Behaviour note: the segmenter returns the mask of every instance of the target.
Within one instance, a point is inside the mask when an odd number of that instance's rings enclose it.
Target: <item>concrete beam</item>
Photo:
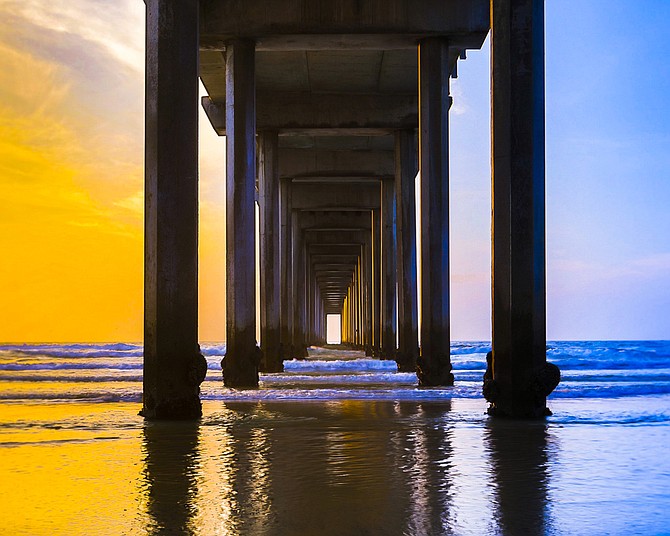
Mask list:
[[[348,48],[355,49],[364,47],[380,49],[415,46],[418,38],[429,35],[448,36],[455,42],[467,44],[484,41],[489,27],[489,0],[451,0],[447,2],[436,0],[348,0],[337,2],[329,0],[276,0],[271,3],[261,0],[234,0],[223,2],[216,0],[204,0],[201,4],[201,47],[222,48],[232,37],[252,37],[258,41],[260,49],[289,50]]]
[[[312,212],[308,211],[299,211],[299,222],[300,228],[306,231],[317,232],[331,232],[335,234],[340,234],[350,232],[362,232],[371,230],[370,221],[370,211],[351,212],[327,211]]]
[[[293,205],[296,209],[319,210],[329,209],[344,210],[356,210],[365,209],[369,210],[380,206],[379,186],[377,180],[373,183],[351,184],[340,184],[336,183],[322,184],[293,182]]]
[[[394,176],[394,151],[339,151],[279,148],[279,168],[280,176],[293,178],[306,177],[331,177],[336,176],[367,177]]]
[[[257,94],[257,130],[276,130],[281,133],[289,133],[314,135],[320,133],[330,135],[345,133],[350,134],[360,130],[360,134],[367,135],[373,133],[377,135],[390,134],[395,129],[418,128],[418,100],[416,95],[356,94],[326,94],[306,92],[274,92],[270,94]],[[204,96],[200,101],[215,131],[220,135],[226,135],[225,112],[225,102],[214,102],[209,96]]]

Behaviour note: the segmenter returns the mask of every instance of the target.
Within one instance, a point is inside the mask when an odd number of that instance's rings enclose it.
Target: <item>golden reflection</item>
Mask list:
[[[143,476],[146,487],[146,510],[150,521],[146,529],[148,534],[162,534],[169,533],[182,534],[197,533],[197,528],[193,522],[195,507],[196,484],[199,479],[200,460],[198,447],[199,437],[199,422],[147,422],[143,430],[144,434],[143,442],[144,464]]]
[[[234,487],[234,477],[237,470],[236,443],[227,421],[218,417],[214,420],[210,421],[201,427],[199,446],[199,457],[201,468],[201,473],[196,492],[196,513],[194,517],[195,524],[199,529],[201,534],[228,536],[237,536],[240,532],[239,505]]]
[[[489,420],[485,430],[485,445],[489,455],[490,479],[495,485],[495,516],[498,529],[502,534],[553,534],[552,520],[550,513],[548,459],[548,425],[544,422],[536,422],[505,420]]]
[[[482,473],[482,467],[473,476],[457,472],[468,447],[479,448],[473,456],[482,456],[481,435],[459,450],[454,447],[456,425],[447,402],[400,402],[366,400],[319,403],[271,402],[239,402],[211,403],[217,407],[199,426],[176,423],[150,424],[145,429],[145,467],[147,526],[148,533],[192,533],[231,536],[251,534],[255,536],[332,535],[368,533],[409,534],[447,534],[459,527],[465,532],[486,524],[473,524],[462,518],[474,512],[455,509],[455,494],[464,493]]]
[[[67,404],[12,404],[2,403],[0,407],[0,515],[2,534],[50,535],[81,534],[111,535],[139,533],[137,524],[142,525],[142,514],[137,505],[137,483],[140,479],[139,459],[141,446],[131,420],[123,418],[131,405],[118,405],[107,407],[105,416],[100,404],[77,403]],[[121,428],[109,423],[123,422]]]

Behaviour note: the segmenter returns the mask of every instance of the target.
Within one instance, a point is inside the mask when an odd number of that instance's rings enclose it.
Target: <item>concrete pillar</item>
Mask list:
[[[374,357],[381,357],[381,273],[381,261],[382,257],[381,250],[381,213],[379,209],[372,209],[372,291],[373,289],[372,302],[373,313],[372,322],[373,335],[372,348],[372,353]]]
[[[517,417],[539,417],[547,414],[546,397],[560,380],[560,373],[556,367],[546,363],[545,270],[544,34],[544,0],[493,0],[492,5],[492,160],[493,248],[492,263],[493,343],[492,362],[485,378],[484,393],[490,403],[489,414]]]
[[[255,280],[255,209],[254,205],[256,160],[255,119],[255,43],[249,40],[235,40],[226,45],[226,127],[227,131],[226,216],[226,256],[227,280],[226,297],[227,329],[226,354],[222,362],[224,384],[231,387],[257,387],[260,352],[256,345]]]
[[[359,345],[361,349],[365,350],[365,333],[366,329],[365,320],[365,302],[364,295],[365,297],[364,284],[364,253],[365,245],[360,245],[360,253],[358,259],[358,307],[359,329]]]
[[[282,360],[293,358],[292,340],[293,324],[292,266],[292,229],[291,216],[292,212],[291,191],[291,179],[280,179],[280,280],[281,289],[280,318],[280,356]]]
[[[428,38],[421,42],[419,48],[419,103],[421,194],[422,286],[421,290],[422,302],[421,353],[417,365],[417,372],[420,386],[452,385],[453,381],[450,359],[449,226],[449,167],[448,116],[450,104],[449,89],[449,43],[443,38]]]
[[[305,303],[305,254],[304,239],[300,229],[298,215],[297,211],[293,211],[292,218],[292,249],[293,281],[292,285],[293,295],[293,357],[297,359],[301,359],[307,357],[307,353],[305,335],[306,324]]]
[[[372,233],[370,232],[366,238],[366,242],[363,249],[364,251],[364,318],[365,350],[365,354],[368,358],[373,355],[373,314],[372,291]]]
[[[314,315],[313,308],[314,300],[313,285],[311,273],[311,267],[309,262],[307,262],[306,271],[306,300],[307,314],[306,316],[307,320],[305,334],[306,332],[306,344],[309,345],[313,344],[313,338],[314,334],[313,321]]]
[[[382,298],[381,302],[382,308],[382,347],[381,354],[384,359],[395,359],[397,334],[396,333],[397,302],[396,297],[396,223],[395,200],[395,188],[393,179],[383,179],[381,191],[381,243],[382,267],[381,288]]]
[[[258,135],[259,163],[260,239],[260,268],[261,344],[262,356],[259,370],[266,372],[280,372],[284,370],[280,353],[280,263],[279,240],[279,182],[277,161],[278,153],[278,133],[274,131],[264,131]]]
[[[316,334],[317,338],[316,345],[322,345],[326,342],[323,341],[323,332],[322,321],[323,315],[322,304],[322,300],[318,283],[315,283],[316,295]]]
[[[146,0],[146,83],[145,132],[145,271],[143,408],[140,414],[149,419],[163,419],[198,418],[201,414],[199,386],[205,376],[207,367],[198,345],[198,39],[198,4],[194,2],[175,3],[167,0]]]
[[[341,312],[341,333],[342,343],[349,343],[350,341],[349,337],[350,315],[350,289],[348,289],[344,301]]]
[[[354,345],[357,349],[361,347],[361,328],[360,305],[361,294],[360,290],[361,282],[361,273],[360,269],[361,263],[361,258],[358,257],[354,271],[353,296],[354,333]]]
[[[308,334],[307,345],[310,346],[316,344],[317,335],[316,320],[316,306],[317,308],[316,299],[316,283],[312,266],[308,258],[307,260],[307,278],[308,300],[307,302],[308,306],[308,316],[307,320],[308,324]]]
[[[418,169],[417,153],[418,143],[415,130],[396,131],[396,178],[395,182],[396,192],[397,262],[398,302],[398,349],[396,357],[399,371],[406,372],[415,372],[417,360],[419,355],[418,340],[417,263],[415,195],[415,179]]]

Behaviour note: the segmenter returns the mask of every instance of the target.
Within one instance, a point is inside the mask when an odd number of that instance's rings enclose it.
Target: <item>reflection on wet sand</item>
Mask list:
[[[199,458],[198,453],[199,424],[192,422],[147,422],[143,430],[144,476],[146,507],[149,521],[146,530],[149,534],[181,533],[188,534],[193,530],[192,519],[193,507],[198,477]]]
[[[501,534],[520,535],[544,535],[553,533],[549,497],[548,447],[549,439],[547,424],[543,422],[492,420],[487,423],[485,431],[485,441],[490,460],[491,479],[495,486],[495,499],[496,521]]]
[[[542,534],[547,528],[546,428],[497,422],[484,427],[459,428],[453,419],[450,401],[433,402],[357,401],[340,400],[322,403],[242,402],[220,403],[219,409],[200,423],[150,423],[145,428],[145,477],[149,533],[187,533],[232,535],[377,534],[400,535],[487,534]],[[488,453],[489,467],[481,466]],[[496,492],[487,493],[493,482]]]

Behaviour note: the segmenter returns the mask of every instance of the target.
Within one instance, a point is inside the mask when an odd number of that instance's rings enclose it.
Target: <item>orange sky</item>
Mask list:
[[[0,0],[0,194],[0,342],[141,341],[143,308],[143,195],[144,3],[138,0]],[[476,201],[485,215],[489,209],[489,172],[486,159],[477,158],[480,167],[453,176],[462,198],[454,195],[454,224],[467,232],[454,238],[452,301],[461,308],[451,327],[460,338],[487,338],[489,331],[489,261],[488,222],[472,223],[470,204]],[[225,142],[215,135],[201,109],[200,118],[200,337],[201,341],[225,340],[225,251],[224,206]],[[488,85],[479,83],[483,101],[476,109],[468,105],[455,80],[451,89],[459,98],[452,110],[455,132],[460,123],[481,125],[476,137],[485,155],[488,151]],[[468,145],[456,148],[459,155],[472,153],[471,137],[454,136]],[[487,81],[488,60],[482,55],[479,80]]]
[[[142,341],[143,268],[143,177],[144,3],[134,0],[98,3],[90,0],[21,1],[1,0],[3,14],[0,29],[0,341]],[[224,339],[224,267],[223,200],[224,142],[213,133],[205,117],[201,117],[201,340]]]

